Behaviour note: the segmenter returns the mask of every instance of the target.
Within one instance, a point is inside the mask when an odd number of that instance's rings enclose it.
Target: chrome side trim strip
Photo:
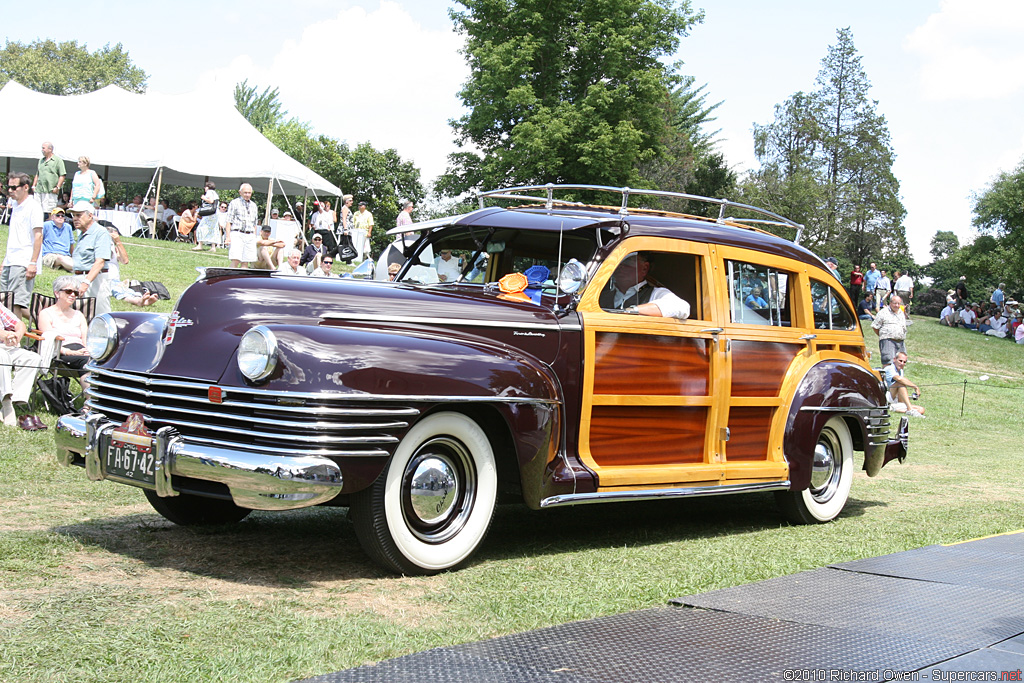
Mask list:
[[[105,369],[90,363],[86,366],[90,372],[122,379],[147,386],[177,387],[203,391],[210,386],[221,386],[228,394],[239,393],[249,394],[254,396],[295,399],[309,399],[340,402],[357,401],[402,402],[468,402],[561,404],[557,399],[506,396],[396,395],[360,393],[326,392],[297,392],[262,390],[240,387],[219,385],[215,382],[194,381],[188,382],[153,378]],[[263,408],[278,409],[275,404],[263,404]],[[313,408],[302,408],[307,411]]]
[[[887,406],[852,407],[826,407],[802,406],[799,411],[818,412],[842,412],[857,413],[877,411],[884,411],[887,415],[888,411]]]
[[[410,324],[469,326],[496,328],[547,330],[558,333],[562,329],[560,325],[555,323],[508,322],[496,321],[484,321],[472,319],[417,316],[403,316],[399,318],[394,316],[357,313],[336,314],[326,313],[321,316],[321,320],[337,320],[341,321]]]
[[[542,499],[539,507],[544,508],[565,505],[574,505],[603,502],[654,500],[664,498],[692,497],[722,495],[739,493],[787,490],[790,488],[790,480],[779,482],[770,482],[661,489],[645,489],[618,491],[603,491],[588,493],[558,495]]]

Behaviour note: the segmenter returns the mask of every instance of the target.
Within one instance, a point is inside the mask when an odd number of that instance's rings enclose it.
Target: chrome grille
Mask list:
[[[865,421],[869,445],[874,446],[884,446],[889,439],[890,429],[890,418],[888,409],[874,409],[869,412]]]
[[[420,411],[415,407],[357,400],[340,393],[275,392],[245,387],[222,387],[223,403],[212,403],[208,397],[210,382],[152,377],[89,366],[91,371],[86,406],[113,419],[123,419],[133,412],[142,412],[150,429],[171,426],[192,442],[249,451],[284,454],[305,454],[327,456],[385,456],[390,454],[401,435]]]

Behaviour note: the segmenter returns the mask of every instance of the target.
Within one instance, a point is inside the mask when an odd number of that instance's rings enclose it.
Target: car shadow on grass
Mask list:
[[[532,511],[519,506],[504,506],[499,509],[487,541],[477,554],[478,559],[496,560],[527,555],[555,554],[602,547],[643,546],[738,535],[792,526],[780,512],[771,493],[752,494],[578,506]],[[839,519],[861,517],[870,507],[885,506],[885,502],[850,498]]]
[[[174,525],[153,512],[101,518],[50,529],[90,547],[138,560],[153,568],[166,568],[221,580],[277,588],[305,588],[324,581],[385,578],[390,575],[373,564],[360,548],[344,508],[325,507],[283,512],[255,512],[238,524],[207,527],[183,527]],[[744,534],[790,526],[775,506],[771,493],[750,495],[590,505],[532,511],[521,505],[499,505],[490,533],[471,563],[534,555],[551,555],[604,548],[650,545]],[[885,503],[851,498],[840,517],[860,517],[869,508]]]

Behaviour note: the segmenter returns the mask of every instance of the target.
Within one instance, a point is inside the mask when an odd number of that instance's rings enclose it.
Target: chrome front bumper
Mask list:
[[[62,464],[71,465],[83,459],[87,475],[93,481],[106,479],[144,488],[153,488],[160,497],[179,495],[172,486],[173,475],[220,483],[227,486],[236,506],[258,510],[285,510],[311,506],[329,501],[340,493],[343,481],[340,468],[332,459],[316,456],[293,456],[261,454],[191,443],[169,426],[156,431],[155,486],[121,478],[107,476],[100,451],[101,439],[120,425],[98,413],[61,416],[54,431],[57,457]]]

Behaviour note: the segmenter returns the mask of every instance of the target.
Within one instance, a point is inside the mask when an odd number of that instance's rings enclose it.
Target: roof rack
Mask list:
[[[771,211],[750,205],[735,202],[725,199],[719,199],[677,192],[585,184],[550,184],[519,186],[481,192],[478,196],[480,208],[485,208],[485,198],[524,201],[543,202],[549,211],[557,204],[561,206],[587,206],[584,203],[554,199],[554,190],[584,190],[617,193],[622,196],[621,207],[618,212],[621,217],[630,216],[628,202],[631,195],[651,196],[690,200],[714,204],[720,207],[717,223],[755,224],[772,225],[795,228],[796,232],[794,243],[799,244],[804,226]],[[725,217],[726,207],[748,211],[769,217],[770,220]],[[517,193],[544,191],[545,195],[541,197]]]

